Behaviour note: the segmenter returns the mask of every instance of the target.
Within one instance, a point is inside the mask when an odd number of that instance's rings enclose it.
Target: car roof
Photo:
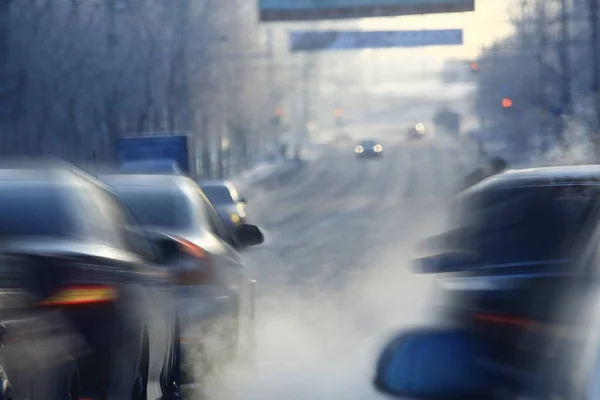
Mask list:
[[[5,183],[40,184],[59,186],[74,186],[84,181],[90,184],[96,185],[106,189],[106,185],[91,175],[78,168],[71,164],[59,161],[34,160],[30,162],[14,162],[0,163],[0,182]]]
[[[369,138],[365,138],[367,139],[363,139],[359,142],[363,143],[374,142],[378,142],[378,140],[377,139]]]
[[[521,169],[511,169],[487,178],[475,185],[462,192],[466,194],[489,190],[504,189],[508,189],[522,187],[574,185],[600,184],[600,165],[579,165],[577,166],[563,166],[541,167]]]
[[[207,181],[203,181],[199,183],[202,187],[207,186],[219,186],[228,187],[228,188],[233,186],[231,182],[226,180],[211,180]]]
[[[106,175],[102,175],[98,178],[109,186],[116,187],[137,187],[141,189],[153,188],[158,190],[162,189],[165,191],[178,191],[187,192],[195,186],[198,187],[193,180],[185,176],[164,174],[110,174]]]

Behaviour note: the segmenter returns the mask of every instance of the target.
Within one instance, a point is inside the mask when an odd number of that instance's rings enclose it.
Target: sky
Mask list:
[[[509,7],[518,3],[513,0],[477,0],[474,12],[443,14],[433,14],[413,16],[406,16],[379,18],[365,18],[360,21],[360,28],[367,30],[407,30],[430,29],[448,29],[463,28],[465,45],[461,46],[437,47],[425,48],[417,50],[437,59],[443,59],[448,57],[469,58],[477,57],[483,46],[489,45],[495,41],[510,34],[512,29],[509,19]],[[415,50],[394,50],[398,52],[410,52]]]

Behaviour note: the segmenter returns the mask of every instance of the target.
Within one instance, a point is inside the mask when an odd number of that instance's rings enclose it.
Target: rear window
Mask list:
[[[202,190],[213,204],[217,205],[226,204],[230,204],[235,203],[228,188],[224,186],[218,186],[202,186]]]
[[[584,185],[571,186],[529,187],[493,190],[482,193],[473,193],[463,200],[459,206],[461,233],[457,236],[459,248],[477,252],[479,262],[490,264],[545,260],[569,257],[573,245],[593,212],[600,192],[600,186]]]
[[[181,230],[188,230],[193,229],[196,225],[196,216],[193,211],[194,205],[190,198],[180,191],[159,189],[152,187],[114,187],[120,201],[126,206],[141,225],[148,227],[165,228]]]
[[[20,184],[0,183],[0,235],[71,237],[75,234],[70,214],[58,188],[50,184],[28,183]]]

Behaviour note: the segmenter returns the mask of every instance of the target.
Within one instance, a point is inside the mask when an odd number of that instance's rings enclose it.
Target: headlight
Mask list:
[[[237,213],[233,213],[232,215],[231,213],[231,222],[235,224],[239,224],[241,220],[239,215]]]
[[[364,150],[362,146],[356,146],[355,151],[357,153],[362,153]]]
[[[373,148],[374,151],[376,152],[380,152],[384,149],[383,148],[382,146],[378,144],[377,146],[376,144]]]

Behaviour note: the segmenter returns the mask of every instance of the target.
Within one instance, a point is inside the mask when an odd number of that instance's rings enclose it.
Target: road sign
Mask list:
[[[438,13],[445,13],[474,11],[474,0],[259,0],[260,21],[290,21],[336,19],[373,17]]]
[[[404,31],[299,31],[291,32],[289,38],[291,51],[314,51],[337,50],[379,48],[406,47],[463,45],[463,29],[449,29],[447,30],[426,30]]]

